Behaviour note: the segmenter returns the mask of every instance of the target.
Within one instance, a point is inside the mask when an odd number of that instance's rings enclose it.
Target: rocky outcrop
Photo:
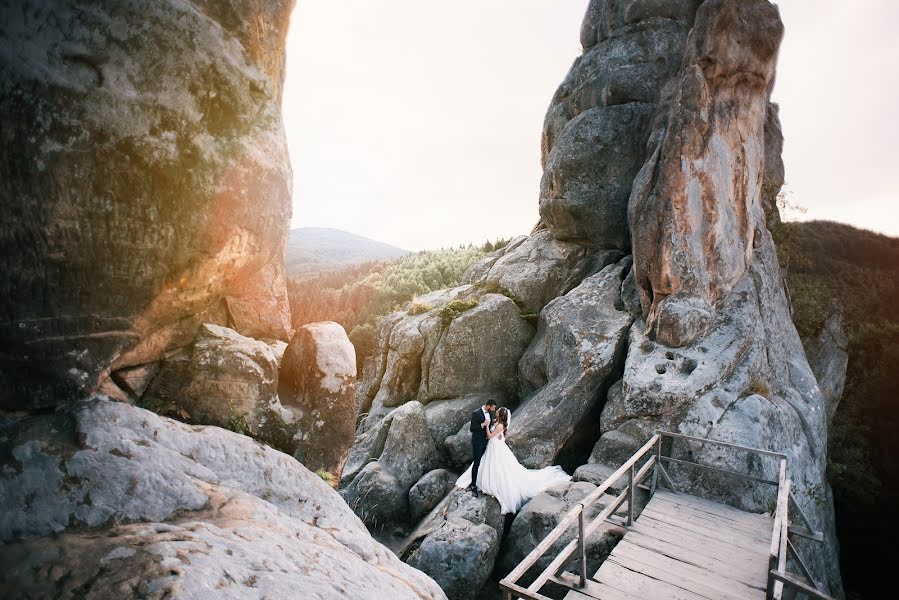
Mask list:
[[[368,432],[353,446],[346,464],[340,492],[345,501],[368,526],[380,530],[390,523],[405,523],[409,521],[409,491],[425,474],[438,466],[438,454],[428,428],[424,411],[420,403],[414,401],[397,408]]]
[[[356,362],[355,351],[343,328],[333,321],[309,324],[299,328],[285,351],[279,374],[278,391],[282,404],[291,411],[298,432],[294,456],[310,469],[328,471],[338,481],[355,437],[355,392]]]
[[[426,474],[409,490],[409,498],[411,518],[414,523],[431,511],[452,489],[457,476],[445,469],[436,469]]]
[[[848,364],[848,341],[844,328],[844,312],[841,305],[835,304],[831,308],[816,338],[809,343],[807,349],[810,366],[815,375],[825,403],[826,412],[828,423],[832,420],[843,394]]]
[[[726,297],[747,272],[754,251],[763,241],[764,216],[760,202],[764,165],[764,122],[783,28],[776,8],[765,0],[745,2],[711,1],[699,7],[680,71],[666,93],[651,136],[650,157],[636,179],[628,207],[637,285],[641,293],[645,322],[659,341],[677,347],[690,343],[707,331],[713,321],[714,305]]]
[[[769,102],[767,106],[764,128],[764,174],[761,193],[761,202],[765,215],[767,225],[770,229],[781,223],[778,201],[778,197],[785,182],[785,169],[782,157],[782,153],[784,140],[779,115],[779,105]]]
[[[113,370],[154,362],[170,350],[190,344],[202,322],[228,324],[246,336],[288,338],[289,311],[283,274],[283,252],[289,224],[291,176],[280,113],[284,44],[292,2],[99,2],[84,8],[67,1],[17,2],[6,11],[0,77],[0,109],[6,118],[0,151],[5,174],[0,180],[0,297],[4,297],[0,325],[0,407],[11,409],[50,407],[96,388]]]
[[[273,412],[284,418],[286,414],[278,400],[278,363],[276,354],[268,344],[239,334],[231,329],[205,323],[200,329],[193,346],[163,361],[161,369],[141,399],[141,404],[155,412],[174,416],[192,423],[234,428],[239,423],[249,431],[256,429],[265,421],[267,412]]]
[[[0,542],[4,568],[0,574],[0,587],[23,597],[208,597],[210,591],[232,598],[257,598],[261,595],[291,596],[300,588],[310,597],[331,597],[337,589],[358,598],[446,598],[433,580],[403,563],[377,542],[328,485],[289,456],[258,445],[249,438],[213,427],[188,426],[126,404],[95,398],[77,404],[70,412],[3,421],[2,434],[8,443],[10,461],[0,473]]]
[[[419,526],[409,537],[406,543],[399,551],[399,556],[408,563],[432,577],[452,600],[473,600],[492,572],[504,530],[504,521],[497,501],[486,494],[476,498],[460,489],[455,489]]]
[[[627,262],[607,267],[599,273],[584,280],[577,288],[552,302],[541,312],[536,337],[520,362],[522,389],[532,392],[514,414],[509,433],[509,443],[522,463],[533,468],[551,465],[576,436],[598,437],[597,419],[610,374],[623,365],[626,336],[633,319],[620,302],[620,287],[628,266]]]

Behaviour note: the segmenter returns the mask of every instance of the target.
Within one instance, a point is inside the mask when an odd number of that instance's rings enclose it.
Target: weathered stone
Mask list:
[[[623,361],[627,331],[634,318],[621,307],[619,293],[625,265],[607,266],[602,272],[586,279],[574,290],[550,303],[541,313],[536,338],[521,360],[520,369],[523,390],[531,395],[514,414],[508,437],[510,445],[523,465],[533,468],[551,465],[578,431],[596,439],[598,432],[596,421],[604,387],[611,385],[608,379]]]
[[[464,426],[466,431],[472,411],[485,404],[488,399],[494,400],[498,405],[503,406],[508,404],[508,397],[492,393],[477,393],[457,398],[442,400],[434,400],[424,407],[429,430],[435,443],[439,446],[446,438],[455,434]]]
[[[390,523],[402,523],[409,520],[409,490],[425,473],[438,467],[438,453],[427,426],[425,414],[420,403],[412,401],[396,409],[359,439],[350,452],[345,475],[341,483],[341,495],[363,521],[371,527],[381,529]]]
[[[285,351],[279,374],[278,392],[283,405],[293,412],[299,432],[294,456],[308,468],[314,470],[326,470],[339,480],[346,459],[355,439],[356,396],[355,392],[356,370],[355,351],[342,326],[334,322],[311,323],[299,328]]]
[[[277,397],[278,372],[276,355],[266,343],[243,336],[228,328],[206,324],[200,329],[193,347],[168,358],[142,398],[142,405],[162,414],[175,416],[193,423],[233,427],[236,421],[244,421],[251,430],[259,424],[262,411],[281,410]]]
[[[831,307],[828,317],[825,320],[816,339],[811,341],[807,350],[810,367],[814,373],[825,403],[828,423],[832,420],[843,394],[848,364],[848,340],[844,330],[844,317],[842,305],[836,304]]]
[[[7,408],[48,407],[96,388],[109,371],[159,360],[164,352],[192,339],[201,321],[191,318],[221,304],[225,296],[241,303],[239,325],[242,332],[283,338],[289,335],[289,311],[283,277],[283,254],[290,218],[290,170],[280,111],[284,43],[292,2],[260,3],[102,2],[87,9],[59,0],[28,0],[4,15],[4,58],[0,64],[0,111],[5,117],[0,155],[5,170],[0,186],[0,269],[3,273],[1,337],[5,349],[0,367],[0,406]]]
[[[493,498],[485,494],[477,498],[457,487],[428,516],[410,536],[398,554],[403,560],[434,578],[450,598],[457,599],[474,599],[493,570],[504,528],[504,522],[498,502]]]
[[[141,398],[152,380],[160,370],[160,363],[148,363],[148,364],[122,369],[113,373],[111,379],[122,389],[129,393],[135,398]]]
[[[445,469],[435,469],[424,475],[409,491],[409,501],[411,517],[414,522],[418,520],[432,510],[450,492],[457,477]]]
[[[746,273],[755,247],[762,242],[760,230],[765,222],[760,202],[764,162],[764,122],[783,27],[776,8],[765,0],[742,2],[719,0],[700,6],[678,78],[668,89],[652,138],[651,155],[634,183],[629,212],[636,281],[641,294],[647,326],[658,340],[673,347],[683,346],[698,338],[712,323],[715,303],[722,301]]]
[[[498,292],[512,298],[527,313],[536,314],[551,300],[566,292],[579,283],[579,279],[573,282],[571,277],[596,251],[577,244],[556,240],[548,230],[542,230],[526,238],[497,258],[489,257],[469,268],[462,280],[489,292]],[[603,253],[607,264],[617,259],[615,253]],[[493,261],[489,269],[484,269],[484,264]]]
[[[465,423],[456,434],[447,437],[443,442],[443,446],[447,453],[450,467],[459,470],[464,470],[473,461],[473,453],[469,423]]]
[[[627,210],[632,182],[643,163],[645,150],[653,108],[650,104],[632,102],[624,105],[593,108],[583,112],[569,122],[555,143],[546,161],[540,188],[540,215],[555,239],[577,242],[607,248],[629,248]]]
[[[782,154],[784,140],[779,117],[779,105],[768,101],[765,118],[764,129],[764,175],[761,193],[761,202],[765,215],[768,227],[772,228],[781,222],[778,201],[778,196],[785,182],[785,171]]]
[[[0,473],[0,557],[3,561],[0,586],[24,597],[80,596],[98,598],[129,596],[207,598],[210,588],[232,598],[288,597],[300,589],[312,597],[330,597],[336,588],[358,598],[446,598],[437,585],[426,576],[402,563],[387,549],[373,540],[362,524],[327,484],[287,455],[264,447],[244,436],[213,427],[188,426],[126,404],[91,398],[75,406],[70,414],[44,415],[1,424],[5,453],[14,458],[16,468],[7,465]]]

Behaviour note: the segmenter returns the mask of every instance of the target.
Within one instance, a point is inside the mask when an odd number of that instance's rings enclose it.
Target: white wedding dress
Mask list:
[[[502,514],[515,513],[529,500],[544,490],[558,483],[570,481],[571,477],[559,466],[552,466],[537,470],[528,469],[520,464],[506,443],[504,433],[490,439],[479,466],[477,486],[478,490],[493,496],[499,501]],[[456,486],[465,489],[472,483],[472,465],[457,479]]]

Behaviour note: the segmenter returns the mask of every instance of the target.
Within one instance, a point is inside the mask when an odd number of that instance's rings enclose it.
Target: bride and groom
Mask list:
[[[511,412],[503,406],[497,410],[495,401],[489,400],[472,413],[470,428],[472,437],[473,463],[457,480],[456,486],[464,489],[469,488],[477,498],[480,490],[493,496],[499,501],[502,513],[518,512],[522,505],[545,489],[560,482],[569,481],[571,477],[559,465],[536,470],[527,469],[521,465],[505,442],[505,435],[510,430]]]

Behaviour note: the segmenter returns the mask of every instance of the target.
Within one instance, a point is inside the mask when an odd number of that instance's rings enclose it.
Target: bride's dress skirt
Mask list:
[[[477,486],[479,490],[495,497],[500,503],[502,513],[518,512],[522,505],[544,490],[558,483],[569,481],[571,477],[560,466],[552,466],[537,470],[528,469],[521,465],[503,439],[497,437],[490,440],[479,467]],[[472,465],[456,481],[456,487],[467,488],[471,483],[471,477]]]

